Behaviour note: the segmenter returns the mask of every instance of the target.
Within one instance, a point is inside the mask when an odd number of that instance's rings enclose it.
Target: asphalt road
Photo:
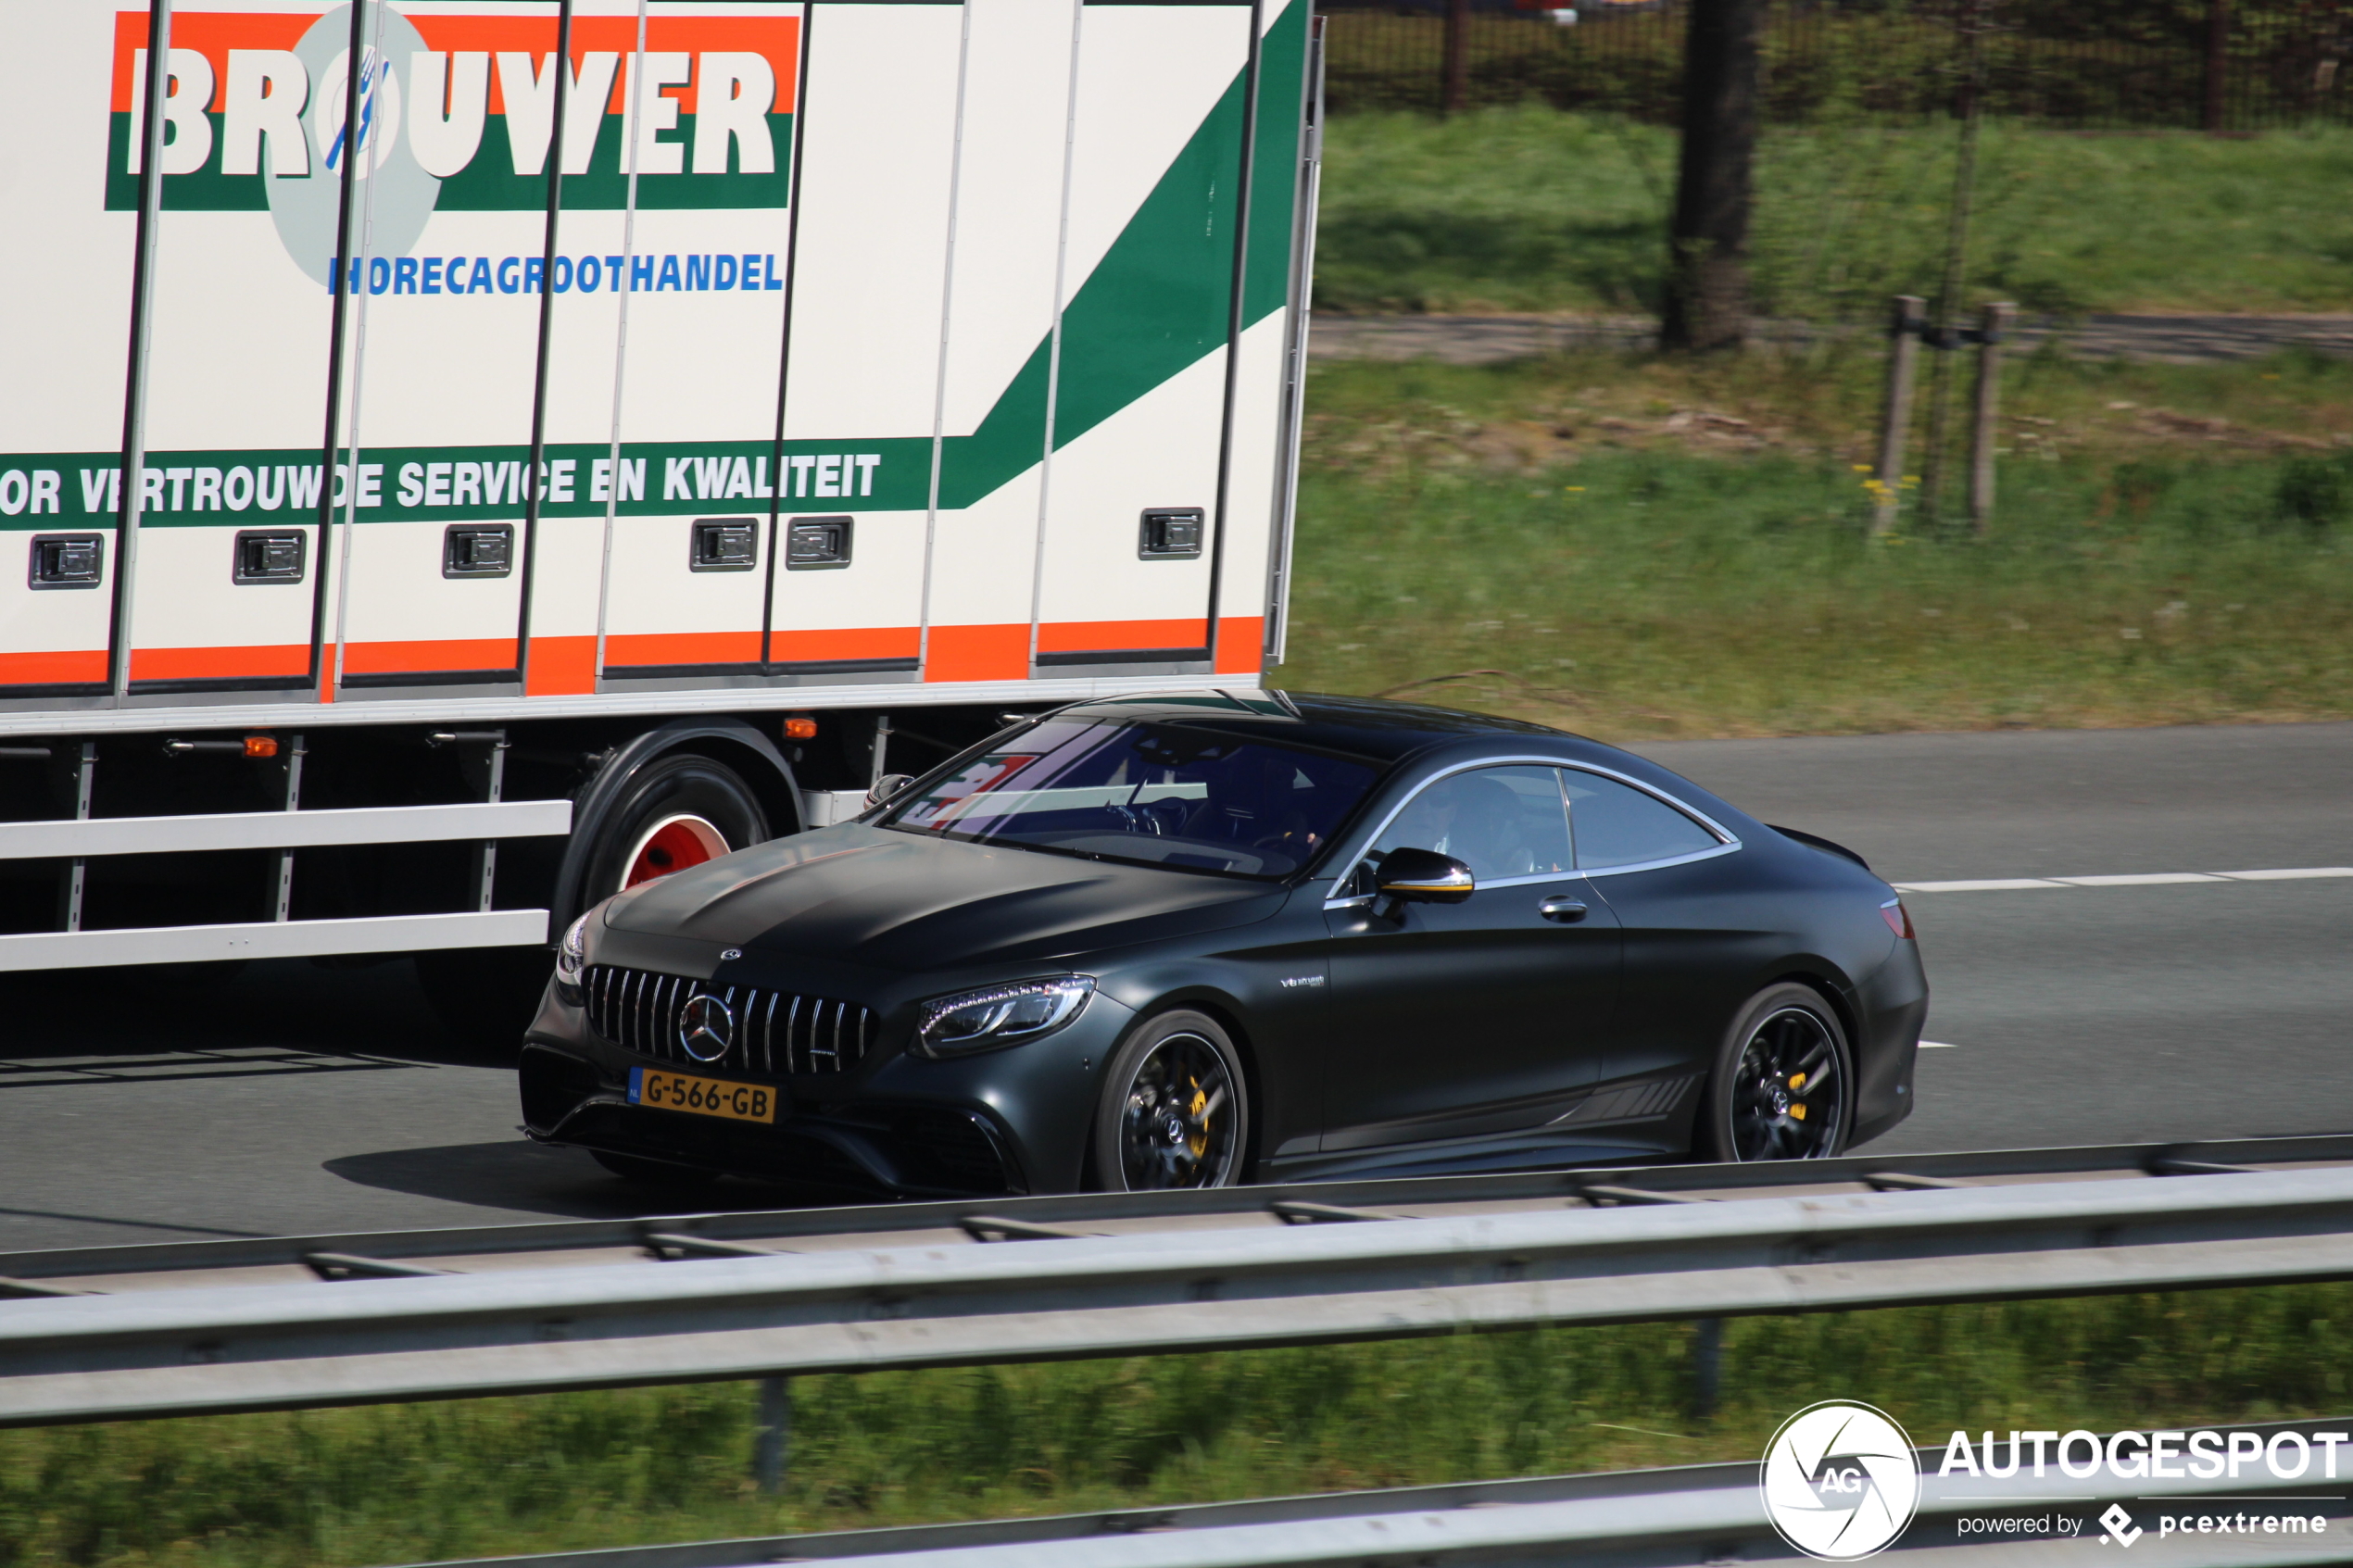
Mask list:
[[[0,1250],[250,1234],[361,1230],[631,1212],[632,1195],[577,1153],[533,1147],[516,1135],[511,1075],[453,1048],[422,1003],[406,963],[333,972],[299,964],[261,965],[207,996],[157,995],[100,972],[10,978],[0,991]],[[1877,1146],[1893,1151],[2353,1130],[2353,878],[1908,894],[1936,992],[1916,1116]],[[1846,842],[1894,882],[2353,867],[2353,724],[2108,732],[2018,733],[1689,743],[1643,749],[1764,818]],[[796,1195],[746,1185],[728,1194],[746,1207],[790,1202]]]

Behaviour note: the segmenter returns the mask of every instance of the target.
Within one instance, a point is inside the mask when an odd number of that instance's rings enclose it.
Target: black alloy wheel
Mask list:
[[[1114,1055],[1093,1131],[1097,1184],[1108,1191],[1144,1191],[1232,1185],[1241,1180],[1247,1157],[1249,1124],[1248,1090],[1233,1042],[1214,1020],[1197,1012],[1175,1011],[1147,1020]]]
[[[1722,1047],[1710,1085],[1700,1152],[1718,1160],[1741,1162],[1830,1158],[1842,1152],[1853,1121],[1854,1092],[1851,1054],[1839,1021],[1819,994],[1802,985],[1785,984],[1767,988],[1740,1010]]]

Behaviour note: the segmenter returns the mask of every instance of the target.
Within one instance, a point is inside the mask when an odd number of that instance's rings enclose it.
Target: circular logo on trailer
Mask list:
[[[1898,1424],[1874,1407],[1847,1401],[1823,1401],[1796,1413],[1777,1431],[1767,1449],[1759,1482],[1765,1509],[1777,1532],[1793,1549],[1820,1561],[1850,1562],[1872,1556],[1893,1543],[1909,1524],[1919,1501],[1919,1474],[1911,1442]]]
[[[351,6],[331,9],[310,27],[294,49],[313,85],[301,120],[308,140],[309,176],[269,176],[263,181],[278,235],[299,268],[323,287],[332,282],[343,177],[348,158],[354,182],[353,256],[406,257],[420,239],[437,202],[441,182],[419,165],[401,129],[412,59],[428,46],[410,21],[377,0],[367,0],[357,115],[348,114]]]
[[[735,1024],[731,1010],[719,997],[699,993],[684,1003],[679,1015],[678,1035],[682,1048],[698,1062],[715,1062],[724,1056],[731,1044]]]

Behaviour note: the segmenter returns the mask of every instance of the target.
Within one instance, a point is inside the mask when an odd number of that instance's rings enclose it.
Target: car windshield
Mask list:
[[[1259,878],[1280,877],[1304,866],[1348,818],[1378,777],[1378,769],[1361,761],[1182,726],[1069,718],[1047,720],[976,757],[891,809],[887,825],[984,843],[1007,844],[1195,872]]]

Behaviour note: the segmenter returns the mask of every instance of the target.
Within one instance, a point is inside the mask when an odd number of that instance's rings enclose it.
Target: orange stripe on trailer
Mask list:
[[[606,641],[606,668],[756,663],[761,658],[761,633],[750,632],[608,634]]]
[[[1040,623],[1038,631],[1038,651],[1054,653],[1156,649],[1193,649],[1206,646],[1207,621],[1202,619]]]
[[[130,678],[134,682],[182,680],[220,680],[308,675],[310,666],[310,647],[307,643],[292,645],[133,649],[131,658]]]
[[[798,73],[799,19],[791,17],[648,19],[648,53],[750,52],[766,56],[775,75],[775,95],[768,113],[793,112]],[[231,49],[293,49],[323,13],[175,12],[170,26],[173,47],[201,51],[215,67],[216,86],[208,110],[221,113],[226,88],[227,52]],[[438,51],[522,52],[531,55],[536,73],[556,42],[556,22],[552,13],[544,19],[525,16],[408,16],[426,43]],[[132,81],[135,52],[148,45],[148,16],[144,10],[117,12],[111,111],[130,113],[140,86]],[[635,55],[636,36],[635,18],[574,18],[571,56],[576,72],[583,55],[598,51]],[[686,116],[698,113],[699,81],[665,89]],[[616,75],[606,113],[623,114],[625,69]],[[505,114],[502,87],[496,70],[490,74],[489,113]]]
[[[770,638],[770,659],[783,663],[824,662],[914,658],[919,653],[921,634],[918,627],[897,627],[774,632]]]
[[[699,54],[712,50],[760,53],[768,58],[775,78],[775,94],[768,113],[792,112],[799,66],[799,20],[794,18],[651,18],[647,24],[647,52]],[[410,13],[408,18],[429,45],[439,51],[526,52],[533,56],[535,71],[553,48],[556,28],[554,17],[436,16]],[[571,56],[576,74],[581,57],[588,52],[618,52],[624,56],[623,69],[618,73],[605,112],[623,114],[626,59],[635,53],[636,27],[635,17],[599,18],[574,16]],[[686,116],[698,113],[699,81],[663,89]],[[495,69],[491,75],[489,113],[504,114],[503,88]]]
[[[107,681],[108,673],[108,653],[103,649],[0,653],[0,685],[19,684],[97,684]]]
[[[596,636],[592,635],[534,637],[531,641],[525,691],[527,696],[593,694],[596,677]]]
[[[1028,675],[1029,627],[1025,622],[1007,625],[935,625],[930,628],[923,677],[930,681],[1019,680]]]
[[[1220,617],[1214,671],[1217,673],[1259,673],[1263,668],[1263,616]]]
[[[348,643],[344,651],[344,669],[346,675],[467,671],[504,671],[515,668],[517,645],[515,638],[504,638]]]

